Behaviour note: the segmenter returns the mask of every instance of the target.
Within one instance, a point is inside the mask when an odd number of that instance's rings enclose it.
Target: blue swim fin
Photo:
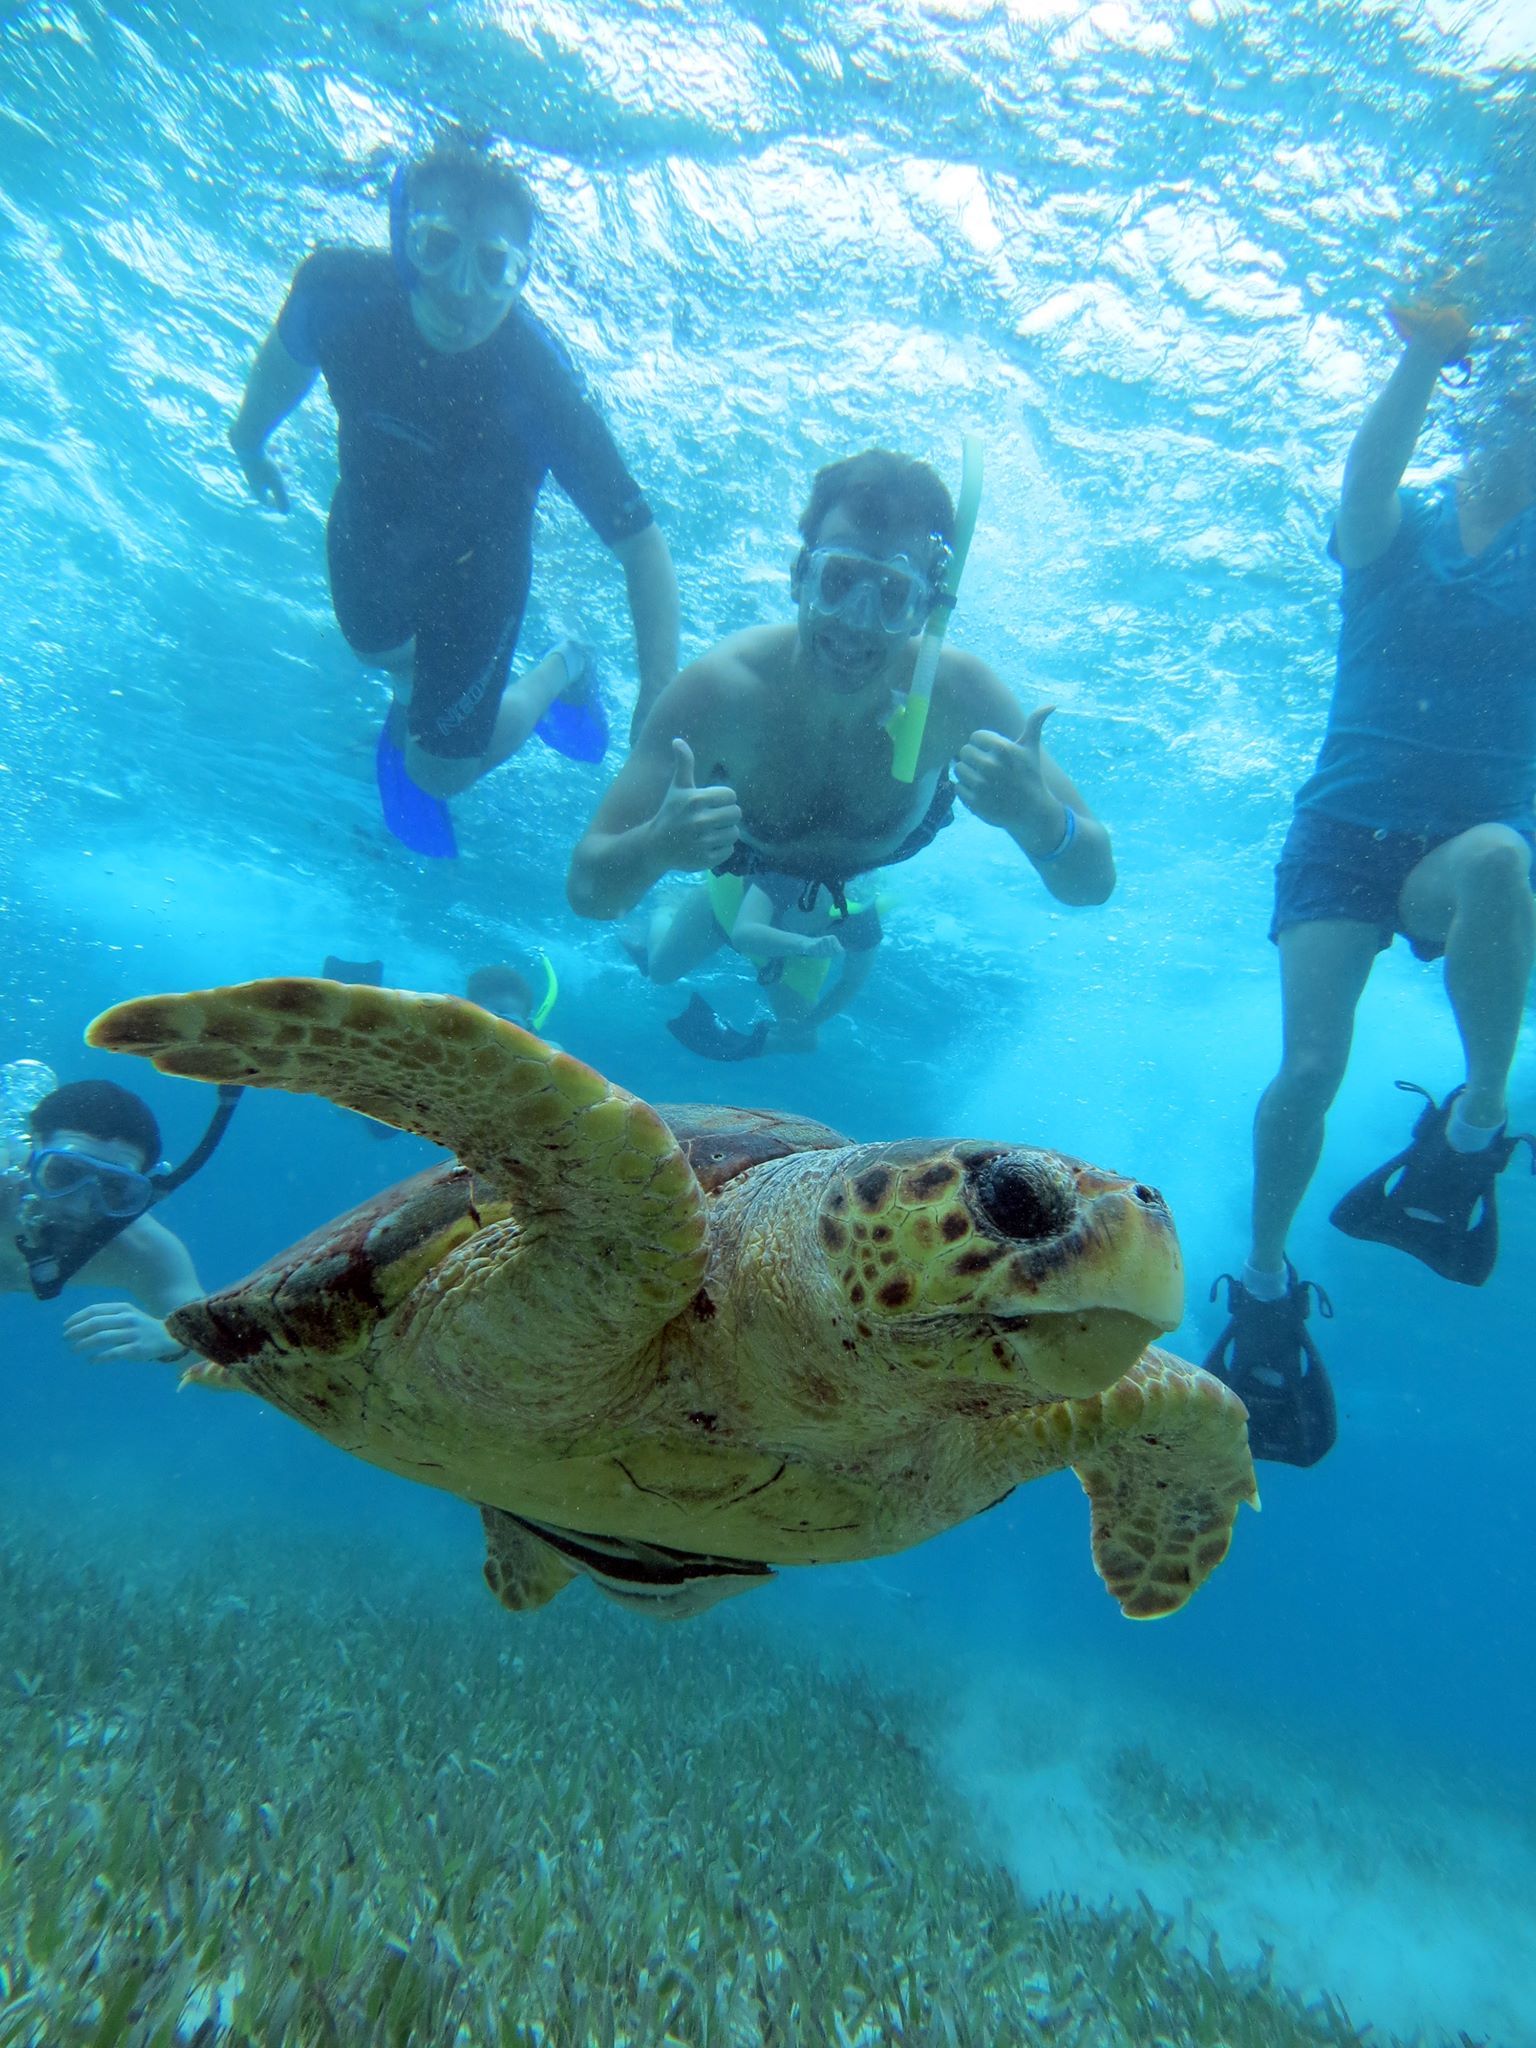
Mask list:
[[[376,778],[384,821],[391,834],[410,850],[430,859],[456,858],[458,852],[451,814],[445,802],[423,791],[408,775],[400,742],[404,723],[396,706],[380,734],[376,752]]]
[[[577,762],[596,763],[603,759],[609,746],[610,733],[591,650],[575,642],[561,642],[553,652],[563,652],[569,646],[583,654],[584,668],[569,688],[584,688],[586,693],[578,702],[562,696],[554,699],[533,731],[554,750]]]

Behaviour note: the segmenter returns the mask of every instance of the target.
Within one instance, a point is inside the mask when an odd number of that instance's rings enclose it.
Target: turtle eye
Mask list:
[[[1058,1168],[1041,1154],[1013,1154],[995,1159],[973,1177],[973,1195],[985,1221],[1004,1237],[1031,1243],[1059,1236],[1073,1223],[1077,1206],[1075,1189]]]

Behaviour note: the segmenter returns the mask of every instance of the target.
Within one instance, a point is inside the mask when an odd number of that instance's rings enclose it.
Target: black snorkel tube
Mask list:
[[[218,1104],[201,1139],[179,1166],[147,1176],[152,1190],[149,1202],[133,1216],[97,1215],[81,1228],[60,1229],[46,1214],[46,1205],[35,1197],[24,1198],[20,1211],[20,1228],[14,1242],[27,1266],[32,1291],[38,1300],[52,1301],[76,1273],[141,1215],[181,1187],[206,1164],[224,1136],[244,1089],[238,1084],[218,1084]]]

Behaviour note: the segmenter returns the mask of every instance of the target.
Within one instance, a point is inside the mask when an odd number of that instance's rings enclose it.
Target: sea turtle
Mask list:
[[[450,1148],[458,1158],[391,1189],[281,1254],[240,1285],[176,1311],[168,1327],[202,1357],[192,1381],[251,1391],[359,1458],[478,1503],[487,1526],[487,1581],[510,1609],[539,1607],[581,1573],[612,1597],[657,1614],[688,1614],[772,1576],[771,1566],[866,1559],[908,1548],[997,1503],[1020,1483],[1073,1466],[1091,1500],[1094,1563],[1126,1614],[1143,1619],[1177,1610],[1226,1554],[1239,1502],[1257,1502],[1242,1403],[1211,1376],[1146,1345],[1179,1319],[1183,1279],[1166,1205],[1152,1189],[1037,1147],[956,1140],[852,1144],[822,1125],[768,1112],[708,1107],[656,1110],[573,1058],[462,1000],[316,980],[285,979],[124,1003],[91,1025],[90,1044],[146,1056],[164,1073],[316,1094]]]

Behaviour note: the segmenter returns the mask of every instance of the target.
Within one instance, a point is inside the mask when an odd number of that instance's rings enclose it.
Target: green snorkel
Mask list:
[[[540,951],[537,956],[543,968],[546,979],[546,987],[542,998],[530,1017],[529,1029],[535,1033],[541,1032],[558,998],[559,988],[555,970],[547,954]]]
[[[895,780],[911,784],[915,778],[942,644],[957,595],[980,504],[984,465],[980,435],[967,433],[963,439],[962,485],[957,509],[955,541],[945,572],[943,587],[925,626],[909,689],[887,723],[893,746],[891,773]]]

